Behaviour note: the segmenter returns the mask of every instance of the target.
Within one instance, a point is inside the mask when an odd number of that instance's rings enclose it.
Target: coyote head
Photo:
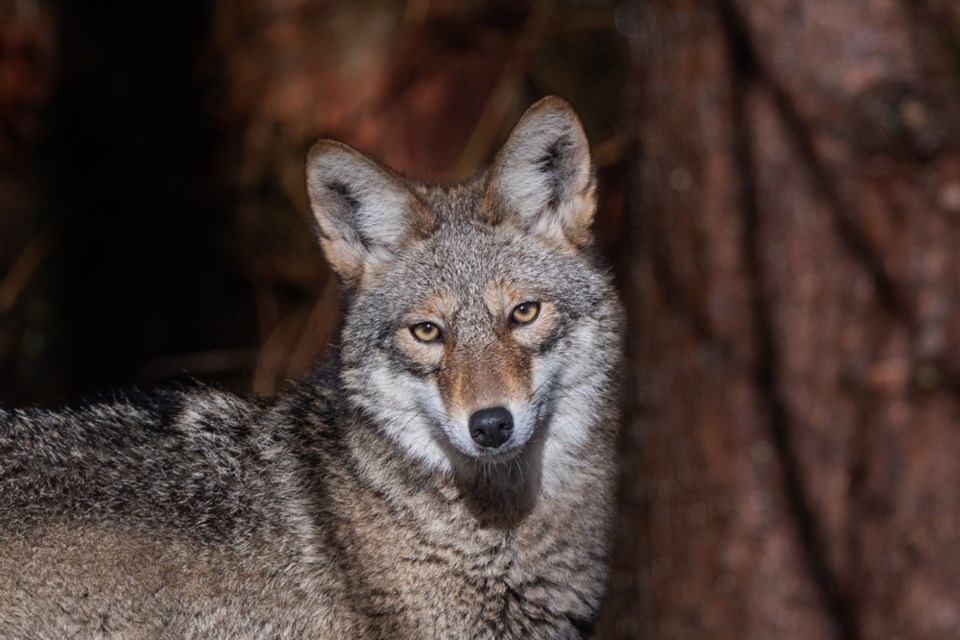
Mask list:
[[[620,310],[608,278],[591,260],[591,224],[595,211],[595,179],[586,138],[576,114],[564,100],[550,96],[529,108],[488,170],[461,184],[437,187],[411,183],[375,161],[338,142],[321,140],[310,149],[307,170],[309,194],[324,250],[345,287],[347,306],[341,346],[344,381],[353,403],[411,455],[441,469],[476,459],[508,459],[535,441],[573,456],[588,440],[596,406],[609,402],[611,371],[619,356]]]

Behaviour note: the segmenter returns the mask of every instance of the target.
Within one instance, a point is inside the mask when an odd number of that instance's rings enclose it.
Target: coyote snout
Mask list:
[[[473,413],[469,420],[469,430],[472,438],[481,447],[492,449],[497,449],[509,440],[513,431],[513,417],[510,411],[503,407],[494,407],[479,410]]]
[[[464,305],[444,322],[446,344],[440,349],[434,384],[429,384],[425,394],[446,418],[440,422],[446,438],[461,452],[473,457],[493,457],[508,454],[525,445],[535,429],[535,412],[531,411],[532,374],[536,364],[530,341],[539,342],[538,336],[549,323],[549,312],[537,319],[530,312],[525,325],[512,320],[514,305]],[[531,309],[535,303],[527,302]]]

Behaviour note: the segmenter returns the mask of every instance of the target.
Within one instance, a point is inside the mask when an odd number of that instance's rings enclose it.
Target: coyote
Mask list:
[[[342,143],[322,139],[309,150],[306,173],[309,196],[323,250],[343,284],[345,315],[335,358],[277,399],[243,398],[202,386],[125,395],[112,401],[56,411],[0,409],[0,638],[581,638],[589,634],[604,590],[615,465],[616,401],[622,330],[621,308],[609,275],[594,258],[590,227],[595,211],[595,175],[582,125],[566,101],[549,96],[527,110],[488,169],[460,184],[440,187],[414,183]]]

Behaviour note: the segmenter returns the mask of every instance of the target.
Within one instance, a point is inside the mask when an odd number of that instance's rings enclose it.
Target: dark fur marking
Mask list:
[[[539,355],[544,355],[555,348],[562,338],[566,336],[567,332],[567,328],[565,325],[556,327],[536,348],[536,353]]]
[[[355,213],[359,209],[360,203],[350,188],[346,183],[338,181],[332,181],[327,184],[328,189],[338,195],[341,200],[346,204],[351,211]]]
[[[563,182],[568,178],[567,174],[566,159],[572,146],[572,142],[568,136],[561,136],[548,146],[544,153],[537,161],[538,170],[546,176],[546,186],[550,195],[547,206],[552,210],[556,210],[562,201]]]
[[[345,205],[350,213],[345,219],[349,228],[360,242],[360,246],[369,251],[370,247],[375,244],[375,241],[365,234],[359,223],[360,201],[356,196],[350,186],[344,182],[337,181],[327,182],[327,188],[338,196]]]
[[[580,318],[579,314],[562,304],[562,313],[556,315],[557,319],[550,331],[540,342],[532,347],[531,351],[539,355],[544,355],[555,348],[561,340],[569,334],[571,327],[575,325]]]
[[[424,365],[408,357],[398,346],[392,345],[387,350],[388,359],[392,369],[397,372],[405,372],[413,375],[417,377],[426,377],[435,373],[438,369],[434,366]]]
[[[544,154],[537,162],[538,168],[541,173],[552,174],[556,172],[559,167],[561,160],[562,148],[567,138],[559,138],[546,149]]]
[[[351,229],[363,248],[368,251],[374,242],[366,235],[362,231],[358,216],[361,205],[360,201],[356,196],[353,190],[346,183],[338,181],[332,181],[327,184],[328,189],[332,192],[336,194],[349,211],[350,216],[344,216],[347,226]]]

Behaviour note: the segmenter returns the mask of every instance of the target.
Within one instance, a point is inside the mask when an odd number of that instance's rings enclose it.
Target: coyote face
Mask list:
[[[586,139],[573,110],[559,98],[547,98],[531,108],[516,127],[489,170],[468,183],[444,188],[409,183],[378,163],[341,144],[323,140],[312,148],[308,162],[308,184],[325,251],[349,290],[342,348],[344,377],[352,401],[413,456],[442,469],[474,459],[508,460],[535,442],[555,451],[572,453],[585,439],[593,397],[610,386],[606,373],[619,348],[619,308],[608,278],[590,261],[590,226],[595,210],[595,182]]]

